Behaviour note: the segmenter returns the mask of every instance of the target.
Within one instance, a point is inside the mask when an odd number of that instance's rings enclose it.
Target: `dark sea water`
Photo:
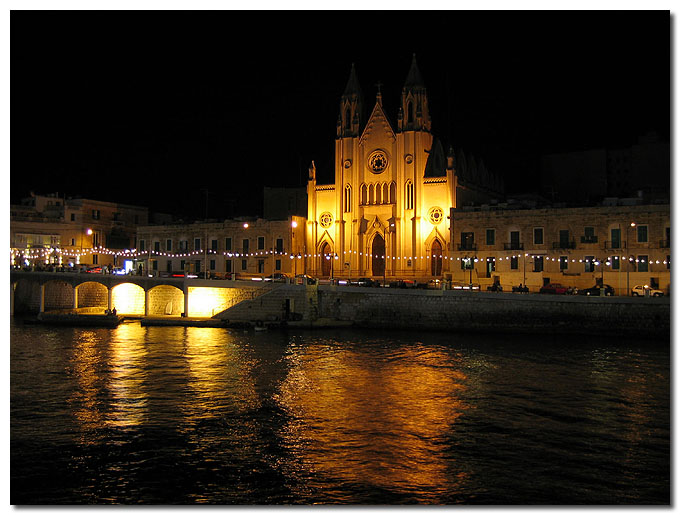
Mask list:
[[[18,320],[10,322],[11,365],[11,504],[314,504],[666,504],[670,503],[670,342],[593,338],[566,338],[365,331],[253,332],[209,328],[141,327],[137,322],[112,329],[64,328],[24,325]]]

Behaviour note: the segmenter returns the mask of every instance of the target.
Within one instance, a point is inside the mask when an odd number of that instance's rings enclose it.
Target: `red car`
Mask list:
[[[540,293],[557,294],[566,294],[568,288],[557,283],[551,283],[540,288]]]

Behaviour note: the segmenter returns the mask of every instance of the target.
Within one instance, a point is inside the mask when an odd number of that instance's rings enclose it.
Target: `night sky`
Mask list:
[[[428,90],[433,131],[447,149],[450,144],[483,159],[488,169],[504,177],[508,193],[536,191],[539,157],[545,153],[631,145],[650,130],[668,142],[670,127],[670,17],[668,12],[369,12],[67,12],[14,11],[11,15],[11,202],[17,202],[32,190],[129,203],[188,218],[206,215],[217,218],[261,212],[262,186],[304,186],[307,167],[314,158],[321,179],[331,180],[338,104],[354,61],[369,113],[375,101],[376,82],[382,82],[383,105],[394,127],[400,95],[414,52]]]

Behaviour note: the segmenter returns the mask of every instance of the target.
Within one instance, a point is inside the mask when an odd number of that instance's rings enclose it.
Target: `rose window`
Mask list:
[[[387,155],[382,150],[377,150],[370,155],[368,159],[368,166],[370,170],[374,173],[380,173],[386,169],[388,162]]]
[[[440,224],[443,219],[443,210],[439,207],[434,207],[429,210],[428,214],[429,220],[431,224],[435,225]]]
[[[320,225],[324,228],[328,228],[331,226],[333,219],[332,214],[328,212],[325,212],[321,214],[320,219]]]

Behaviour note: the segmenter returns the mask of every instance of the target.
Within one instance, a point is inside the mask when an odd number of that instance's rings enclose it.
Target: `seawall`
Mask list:
[[[430,290],[412,290],[329,286],[311,286],[287,285],[252,300],[245,301],[219,314],[218,317],[233,322],[275,322],[288,319],[290,325],[306,327],[355,325],[361,327],[418,330],[434,330],[514,333],[623,335],[669,339],[671,327],[671,307],[669,298],[639,298],[570,296]]]

